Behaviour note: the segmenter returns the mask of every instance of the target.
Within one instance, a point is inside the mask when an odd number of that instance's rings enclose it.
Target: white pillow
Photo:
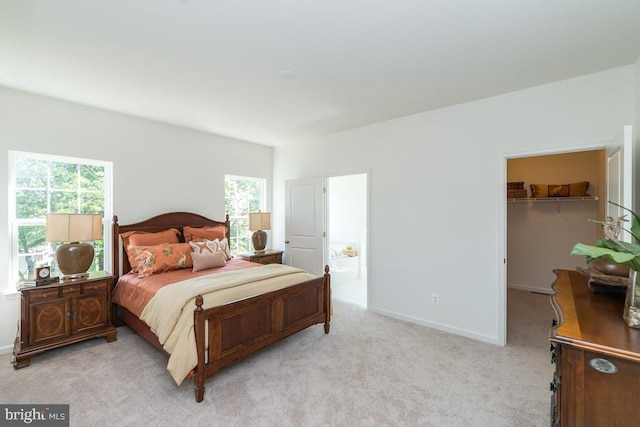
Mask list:
[[[221,249],[224,251],[227,258],[227,260],[231,260],[233,258],[230,251],[229,243],[226,237],[223,240],[219,242],[219,249]]]
[[[205,241],[198,242],[190,241],[189,243],[191,246],[193,253],[203,254],[201,253],[212,253],[218,251],[218,245],[215,241],[211,241],[203,240]]]
[[[226,265],[226,254],[222,251],[217,251],[215,252],[200,253],[194,252],[192,253],[193,267],[193,272],[196,272],[202,270],[219,267],[222,267]]]
[[[212,241],[204,239],[205,244],[209,247],[212,252],[217,251],[223,251],[226,256],[226,260],[231,260],[232,257],[229,246],[228,241],[225,237],[223,240],[216,239]]]

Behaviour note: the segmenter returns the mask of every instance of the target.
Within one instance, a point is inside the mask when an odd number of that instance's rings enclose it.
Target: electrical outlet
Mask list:
[[[432,303],[435,304],[439,304],[439,294],[433,293],[432,296]]]

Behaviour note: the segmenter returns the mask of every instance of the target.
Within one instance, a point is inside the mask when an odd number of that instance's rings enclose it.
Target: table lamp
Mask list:
[[[62,279],[66,279],[83,277],[88,275],[87,271],[93,262],[94,254],[94,247],[85,241],[102,240],[102,214],[95,214],[52,213],[47,215],[46,232],[46,242],[65,242],[56,251],[56,259],[58,270],[63,274]]]
[[[270,230],[270,213],[267,212],[249,213],[249,229],[253,231],[252,237],[252,241],[255,253],[264,253],[267,241],[267,234],[264,230]]]

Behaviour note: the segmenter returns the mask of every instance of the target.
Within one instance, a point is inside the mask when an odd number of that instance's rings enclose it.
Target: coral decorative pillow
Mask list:
[[[222,267],[226,265],[226,257],[223,251],[218,251],[211,253],[198,253],[194,252],[192,253],[193,265],[193,272],[196,272],[202,270],[219,267]]]
[[[135,231],[125,232],[120,235],[122,239],[124,248],[127,253],[132,270],[136,271],[137,265],[134,258],[129,251],[129,246],[152,246],[164,243],[179,243],[178,234],[179,236],[179,231],[173,228],[164,231],[153,233]]]
[[[199,228],[187,226],[183,227],[183,231],[185,242],[195,241],[212,240],[221,240],[225,238],[227,230],[223,224],[219,226],[209,227],[203,227]]]
[[[143,278],[151,275],[155,273],[161,273],[177,269],[190,268],[193,266],[191,247],[188,243],[165,243],[152,246],[140,246],[130,245],[129,250],[130,256],[133,256],[137,266],[138,277]]]

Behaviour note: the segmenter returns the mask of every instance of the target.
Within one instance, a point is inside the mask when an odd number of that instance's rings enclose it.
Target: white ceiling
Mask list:
[[[277,146],[385,120],[634,63],[640,55],[640,0],[55,0],[1,0],[0,5],[0,85],[258,143]],[[281,78],[282,70],[293,70],[293,78]]]

